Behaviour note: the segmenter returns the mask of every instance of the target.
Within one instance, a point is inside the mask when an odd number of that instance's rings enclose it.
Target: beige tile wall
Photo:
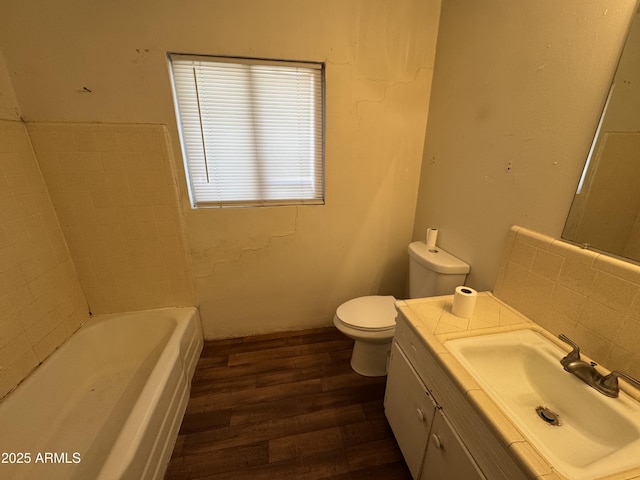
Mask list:
[[[88,308],[61,230],[34,155],[25,126],[22,122],[1,120],[0,125],[0,398],[10,391],[32,370],[75,331],[88,317]]]
[[[494,294],[554,334],[564,333],[578,343],[585,354],[609,369],[622,370],[640,379],[640,266],[575,246],[571,244],[516,226],[508,234],[495,287]]]
[[[28,123],[27,128],[89,305],[93,314],[108,313],[174,306],[195,305],[193,282],[178,200],[178,194],[165,127],[157,125],[46,123]]]

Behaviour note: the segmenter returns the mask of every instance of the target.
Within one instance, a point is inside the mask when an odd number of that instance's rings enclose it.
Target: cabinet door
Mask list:
[[[414,479],[418,478],[435,410],[435,405],[422,382],[395,341],[392,345],[384,403],[386,416],[393,431],[406,463]]]
[[[438,410],[435,415],[427,448],[420,480],[486,480],[460,439],[449,423],[442,411]]]

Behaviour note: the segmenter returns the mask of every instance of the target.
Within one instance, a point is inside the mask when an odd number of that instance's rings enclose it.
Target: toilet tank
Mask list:
[[[430,250],[424,242],[416,241],[409,244],[408,251],[410,260],[409,267],[409,298],[418,298],[453,294],[457,286],[463,285],[471,266],[438,247]]]

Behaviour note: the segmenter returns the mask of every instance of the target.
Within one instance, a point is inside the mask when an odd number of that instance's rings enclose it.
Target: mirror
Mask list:
[[[640,263],[640,14],[638,9],[632,23],[597,131],[561,238]]]

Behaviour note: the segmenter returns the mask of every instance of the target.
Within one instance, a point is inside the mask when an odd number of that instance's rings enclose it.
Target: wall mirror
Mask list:
[[[640,263],[640,14],[638,9],[632,22],[629,32],[599,125],[562,234],[564,239],[621,257]]]

